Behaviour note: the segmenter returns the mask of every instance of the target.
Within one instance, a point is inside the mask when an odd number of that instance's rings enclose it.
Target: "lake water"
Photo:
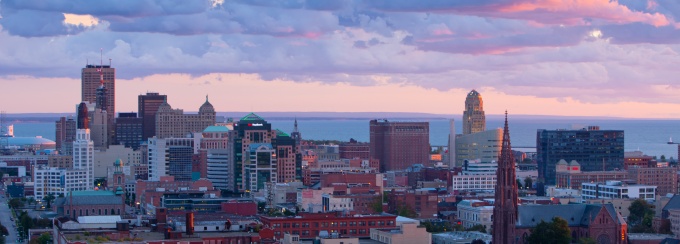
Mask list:
[[[625,138],[625,151],[631,151],[639,150],[648,155],[655,156],[665,155],[669,157],[677,158],[678,151],[677,146],[667,144],[670,137],[676,138],[680,143],[680,121],[672,120],[617,120],[549,119],[514,119],[509,120],[510,135],[513,147],[535,147],[536,141],[536,130],[541,129],[571,129],[573,125],[587,126],[592,125],[600,126],[600,130],[624,130]],[[351,138],[364,142],[369,142],[369,119],[298,119],[298,127],[303,139],[324,140],[334,140],[347,141]],[[14,128],[16,136],[42,136],[51,140],[55,140],[55,123],[16,123]],[[430,141],[432,145],[447,145],[449,130],[449,121],[445,119],[420,119],[418,120],[393,120],[397,121],[428,121],[430,125]],[[289,133],[293,130],[293,119],[268,119],[273,127]],[[498,119],[487,119],[487,129],[502,128],[504,120]],[[456,121],[456,133],[460,134],[462,130],[462,122]]]

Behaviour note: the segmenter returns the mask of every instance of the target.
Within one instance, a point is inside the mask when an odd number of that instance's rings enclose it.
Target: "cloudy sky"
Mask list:
[[[80,69],[88,63],[99,64],[101,50],[105,64],[111,63],[116,69],[117,111],[136,111],[137,95],[150,91],[167,94],[173,107],[195,112],[208,94],[217,111],[356,111],[421,112],[443,114],[462,114],[465,94],[473,88],[483,95],[486,113],[499,114],[506,109],[515,114],[610,116],[644,118],[680,118],[680,0],[436,0],[424,1],[402,0],[280,0],[212,0],[0,0],[0,83],[3,87],[0,109],[11,113],[28,112],[72,112],[80,99]]]

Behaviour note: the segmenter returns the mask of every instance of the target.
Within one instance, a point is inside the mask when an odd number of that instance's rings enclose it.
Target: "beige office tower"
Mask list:
[[[186,137],[189,133],[202,132],[209,126],[215,125],[216,121],[216,113],[213,107],[209,102],[206,95],[206,101],[199,109],[198,114],[185,114],[182,109],[173,109],[167,102],[167,101],[160,105],[156,114],[156,132],[155,134],[157,138],[181,138]]]
[[[465,110],[463,114],[463,135],[481,132],[486,130],[485,115],[483,108],[483,101],[481,96],[476,90],[472,90],[467,96],[465,102]]]

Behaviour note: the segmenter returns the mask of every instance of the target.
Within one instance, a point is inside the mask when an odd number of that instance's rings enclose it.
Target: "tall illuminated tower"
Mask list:
[[[463,113],[463,134],[465,135],[485,131],[486,129],[485,114],[483,108],[483,101],[481,96],[476,90],[472,90],[467,96],[465,102],[465,109]]]

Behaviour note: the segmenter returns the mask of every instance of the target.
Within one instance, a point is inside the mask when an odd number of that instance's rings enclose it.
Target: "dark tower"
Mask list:
[[[103,110],[101,111],[106,111],[107,107],[107,103],[106,98],[107,90],[103,83],[97,88],[96,93],[96,108]]]
[[[158,93],[150,93],[148,92],[144,95],[138,95],[138,117],[142,118],[142,140],[145,140],[151,137],[155,136],[156,120],[156,114],[160,105],[167,101],[167,95],[161,95]]]
[[[503,243],[505,244],[516,243],[515,234],[515,227],[518,215],[518,188],[516,180],[514,158],[511,148],[507,116],[507,111],[506,111],[501,153],[499,159],[497,173],[497,181],[495,189],[495,199],[493,213],[492,237],[493,239],[492,243]]]
[[[291,138],[295,140],[296,147],[299,147],[301,142],[301,134],[298,129],[298,125],[297,120],[295,117],[294,125],[294,129],[292,133],[290,134]]]
[[[77,129],[89,129],[89,121],[88,110],[87,105],[83,102],[81,102],[78,107],[77,116]]]

